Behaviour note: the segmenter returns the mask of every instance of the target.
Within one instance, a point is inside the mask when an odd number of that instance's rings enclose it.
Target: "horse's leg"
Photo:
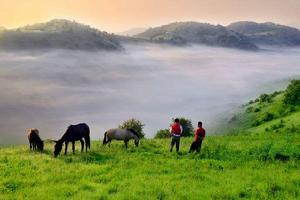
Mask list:
[[[125,146],[126,150],[128,146],[128,140],[124,140]]]
[[[68,142],[65,142],[65,155],[67,155]]]
[[[75,141],[73,141],[72,144],[72,149],[74,155],[75,153]]]
[[[86,151],[87,153],[87,149],[88,147],[86,139],[85,138],[85,143]]]
[[[33,143],[33,150],[36,151],[36,145],[37,144]]]
[[[81,152],[83,152],[84,148],[84,143],[83,139],[80,139],[81,145]]]
[[[30,152],[32,149],[32,144],[33,143],[29,142],[30,146]]]
[[[109,148],[111,144],[111,140],[108,140],[108,143],[107,141]]]

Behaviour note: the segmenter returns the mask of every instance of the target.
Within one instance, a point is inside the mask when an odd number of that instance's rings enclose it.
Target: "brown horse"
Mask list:
[[[44,148],[44,144],[43,140],[40,139],[42,138],[40,138],[38,129],[30,129],[28,132],[28,138],[30,146],[30,150],[34,149],[32,150],[36,151],[38,149],[42,152]]]
[[[67,150],[69,141],[70,142],[72,142],[72,146],[73,154],[75,153],[75,141],[78,141],[78,139],[81,143],[81,152],[83,151],[84,147],[84,143],[85,140],[86,150],[87,153],[87,148],[91,149],[90,148],[90,130],[88,125],[84,123],[79,123],[81,124],[74,125],[70,125],[67,129],[65,133],[60,140],[53,142],[57,142],[56,143],[54,147],[54,156],[57,157],[57,155],[61,152],[63,144],[64,142],[65,144],[65,155],[67,155]],[[84,142],[83,139],[84,137]]]

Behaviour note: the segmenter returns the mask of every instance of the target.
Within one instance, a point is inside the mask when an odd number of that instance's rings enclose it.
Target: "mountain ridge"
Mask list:
[[[156,27],[150,28],[141,33],[131,36],[124,36],[105,32],[84,24],[64,19],[54,19],[47,22],[28,25],[13,29],[0,28],[0,49],[43,49],[52,48],[77,50],[120,50],[124,49],[122,44],[127,42],[134,43],[148,42],[153,43],[164,43],[172,45],[181,46],[192,45],[196,44],[219,47],[233,48],[247,50],[259,50],[261,45],[284,46],[300,46],[300,30],[296,28],[278,24],[271,22],[260,23],[249,21],[245,21],[235,22],[226,26],[191,21],[181,22],[175,22]]]
[[[111,50],[119,50],[123,48],[119,43],[113,36],[113,35],[106,32],[99,31],[98,29],[92,28],[90,26],[81,24],[76,22],[63,19],[55,19],[44,23],[39,23],[25,26],[14,29],[10,29],[2,31],[0,35],[0,47],[7,49],[26,49],[49,48],[74,49],[85,50],[96,50],[100,49]]]

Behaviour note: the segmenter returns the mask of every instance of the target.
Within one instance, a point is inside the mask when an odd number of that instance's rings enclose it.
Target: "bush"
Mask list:
[[[267,94],[262,94],[262,96],[261,94],[259,98],[260,100],[258,101],[263,102],[271,102],[271,97]]]
[[[292,80],[290,84],[288,86],[285,92],[284,97],[284,102],[285,104],[294,105],[300,105],[300,80]]]
[[[170,134],[169,129],[162,129],[158,131],[157,132],[154,138],[166,138],[170,137]]]
[[[256,108],[255,107],[254,112],[260,112],[260,108]]]
[[[131,129],[131,128],[135,130],[138,134],[140,139],[141,138],[144,138],[145,135],[143,131],[143,127],[146,125],[144,124],[140,121],[136,119],[132,118],[133,119],[130,119],[126,121],[119,125],[119,128],[122,129]]]
[[[262,120],[266,122],[269,121],[273,120],[274,118],[274,114],[267,112],[263,118]]]

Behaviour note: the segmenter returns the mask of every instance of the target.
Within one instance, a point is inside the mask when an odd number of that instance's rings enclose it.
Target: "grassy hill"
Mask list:
[[[126,151],[121,143],[115,143],[110,147],[104,147],[98,142],[93,142],[91,151],[87,153],[78,152],[74,155],[70,154],[66,156],[62,155],[55,159],[52,154],[53,144],[47,144],[45,154],[29,152],[28,146],[14,146],[0,149],[0,199],[132,199],[267,199],[299,199],[300,195],[299,189],[300,183],[300,134],[287,133],[283,134],[269,134],[226,136],[209,136],[204,143],[201,154],[191,154],[187,153],[192,138],[182,139],[181,154],[172,153],[168,152],[169,139],[150,139],[142,141],[140,147],[135,148],[132,143],[130,148]]]
[[[232,118],[229,122],[228,127],[230,127],[231,132],[254,134],[260,133],[261,134],[284,134],[288,133],[299,134],[300,132],[300,105],[293,105],[285,104],[284,101],[285,91],[280,92],[275,92],[272,94],[263,94],[258,98],[249,102],[248,104],[244,105],[243,110]]]
[[[181,142],[181,150],[179,154],[168,152],[170,139],[143,139],[138,149],[131,143],[130,148],[126,150],[122,143],[115,142],[109,147],[103,147],[100,141],[93,141],[91,152],[81,153],[77,151],[75,155],[70,154],[66,156],[62,155],[57,158],[53,158],[53,143],[47,143],[43,154],[29,151],[28,145],[13,146],[0,149],[0,199],[300,199],[300,140],[299,127],[300,115],[299,106],[289,106],[283,103],[284,93],[277,92],[270,95],[264,95],[244,106],[242,111],[231,119],[227,126],[232,130],[230,134],[218,136],[208,136],[204,142],[201,154],[187,153],[193,138],[183,138]]]

